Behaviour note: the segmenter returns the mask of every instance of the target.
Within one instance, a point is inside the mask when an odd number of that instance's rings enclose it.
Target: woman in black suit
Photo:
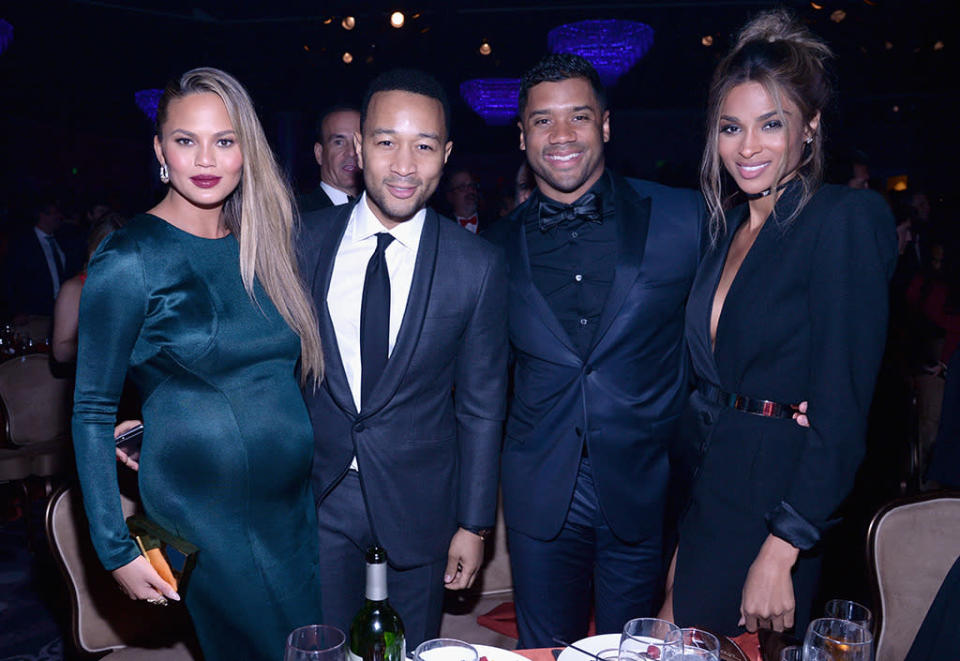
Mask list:
[[[826,45],[781,10],[760,15],[744,28],[733,51],[719,64],[711,87],[708,136],[700,173],[709,209],[712,241],[703,258],[686,309],[686,335],[698,383],[682,418],[679,447],[691,483],[690,502],[683,514],[662,617],[732,635],[761,628],[805,628],[818,577],[817,544],[833,513],[851,487],[864,450],[866,420],[885,339],[887,315],[887,284],[896,259],[895,224],[882,198],[871,192],[820,184],[823,165],[821,113],[830,95],[823,62],[831,55]],[[808,400],[809,428],[796,423],[796,404]],[[746,201],[726,212],[733,195]]]

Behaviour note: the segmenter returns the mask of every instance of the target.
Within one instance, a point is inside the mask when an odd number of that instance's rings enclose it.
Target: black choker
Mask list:
[[[769,188],[755,194],[750,194],[744,193],[748,200],[755,200],[763,198],[769,196],[772,192],[771,188]],[[785,183],[777,186],[777,192],[781,191],[789,184]]]

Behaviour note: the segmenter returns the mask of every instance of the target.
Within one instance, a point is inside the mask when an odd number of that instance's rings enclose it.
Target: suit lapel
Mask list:
[[[374,414],[385,406],[395,394],[406,371],[419,340],[431,292],[439,241],[439,220],[437,214],[431,209],[427,209],[405,311],[393,350],[382,375],[371,393],[369,403],[361,412],[361,416],[365,418]]]
[[[341,358],[336,335],[326,302],[334,265],[338,249],[350,217],[353,205],[343,205],[343,209],[339,210],[334,222],[335,226],[325,235],[312,279],[313,285],[311,289],[317,313],[325,361],[325,373],[324,384],[339,407],[356,417],[357,412]]]
[[[513,231],[515,235],[505,242],[505,252],[510,273],[512,282],[517,292],[529,305],[530,315],[543,324],[568,351],[579,359],[578,354],[569,337],[540,291],[533,282],[524,221],[528,209],[524,208],[518,214]],[[536,199],[535,195],[530,199]]]
[[[651,197],[642,197],[622,178],[613,174],[611,180],[615,202],[618,245],[617,260],[613,282],[603,307],[588,355],[592,352],[602,339],[617,315],[639,274],[645,248],[651,209]]]

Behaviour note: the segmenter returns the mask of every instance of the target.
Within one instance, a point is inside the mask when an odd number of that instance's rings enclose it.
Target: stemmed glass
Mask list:
[[[294,630],[287,637],[284,656],[284,661],[346,661],[346,639],[344,633],[335,627],[326,625],[307,625]]]
[[[716,636],[708,632],[695,628],[683,628],[669,634],[665,642],[669,645],[670,643],[679,642],[679,649],[675,646],[668,646],[665,651],[664,661],[720,661],[720,643]]]
[[[860,625],[850,621],[833,618],[821,618],[811,622],[807,630],[803,645],[803,658],[817,658],[813,655],[820,651],[834,661],[871,661],[873,649],[873,637],[869,630]]]
[[[842,599],[833,599],[826,604],[825,611],[825,616],[829,618],[833,618],[845,620],[853,622],[862,626],[868,630],[872,630],[872,613],[867,607],[853,601]]]
[[[414,653],[414,661],[478,661],[478,652],[474,647],[467,643],[459,640],[446,638],[439,638],[423,642],[417,647]]]
[[[640,661],[650,659],[664,659],[668,650],[681,650],[679,638],[667,643],[668,636],[680,630],[675,624],[655,618],[637,618],[627,622],[623,629],[620,642],[619,653],[619,661]]]
[[[822,650],[813,650],[804,658],[802,646],[790,646],[782,649],[780,654],[779,661],[832,661]]]

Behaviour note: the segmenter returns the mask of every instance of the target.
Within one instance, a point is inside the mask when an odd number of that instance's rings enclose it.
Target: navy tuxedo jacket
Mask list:
[[[613,176],[619,252],[614,277],[588,356],[583,360],[533,281],[522,220],[536,195],[484,235],[505,249],[509,281],[509,333],[514,359],[514,387],[501,462],[506,525],[537,539],[552,539],[563,526],[574,488],[584,441],[588,448],[598,500],[613,533],[630,542],[661,532],[669,475],[667,450],[688,392],[688,363],[683,339],[684,305],[696,271],[702,240],[702,202],[695,192]]]
[[[32,227],[10,240],[4,276],[7,282],[9,307],[11,314],[30,314],[52,316],[54,304],[54,282],[40,240]],[[65,258],[63,273],[63,281],[77,274],[83,267],[85,256],[82,237],[72,237],[68,231],[57,232],[56,238]]]
[[[492,527],[495,520],[499,456],[505,412],[507,366],[506,272],[502,257],[493,246],[428,209],[420,242],[406,310],[392,354],[368,406],[359,412],[355,409],[326,302],[335,256],[354,204],[331,207],[305,216],[299,243],[301,273],[315,301],[326,363],[325,379],[315,392],[309,387],[303,392],[314,428],[315,452],[312,476],[316,499],[321,500],[347,471],[352,457],[357,457],[363,491],[374,534],[398,567],[417,566],[445,558],[456,526]]]

